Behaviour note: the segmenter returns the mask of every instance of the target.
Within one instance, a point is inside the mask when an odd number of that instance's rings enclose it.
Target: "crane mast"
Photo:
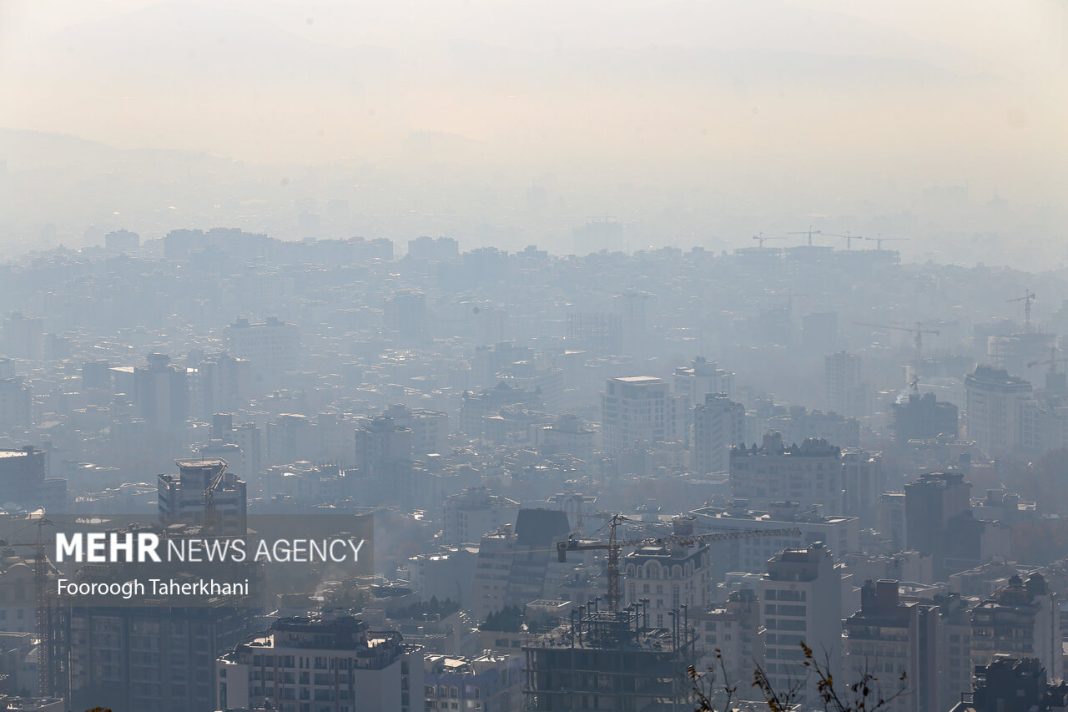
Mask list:
[[[41,695],[51,695],[53,691],[53,636],[51,614],[47,590],[49,562],[45,551],[43,533],[43,528],[53,523],[43,518],[37,521],[37,536],[34,566],[34,590],[36,614],[35,629],[38,640],[38,687]]]
[[[876,250],[881,252],[883,242],[894,241],[906,241],[910,238],[900,238],[878,237],[864,237],[863,239],[868,241],[872,241],[876,242]]]
[[[809,247],[813,246],[813,236],[822,234],[822,230],[815,230],[810,226],[808,230],[800,231],[794,231],[787,234],[794,235],[801,235],[807,237],[807,244]]]
[[[1034,292],[1029,289],[1025,289],[1025,295],[1014,299],[1005,300],[1010,303],[1017,302],[1023,302],[1024,307],[1025,327],[1026,332],[1031,332],[1031,322],[1032,304],[1037,298]]]
[[[822,233],[826,236],[840,238],[846,240],[846,247],[847,251],[851,249],[852,242],[855,240],[864,240],[869,239],[863,236],[853,234],[848,231],[844,234]]]
[[[48,577],[51,570],[44,543],[44,527],[54,525],[51,521],[41,517],[36,520],[37,534],[34,542],[11,542],[0,539],[0,547],[33,546],[35,551],[33,568],[34,580],[35,633],[38,640],[38,686],[41,696],[51,696],[54,690],[54,634],[52,616],[53,611],[48,592]]]

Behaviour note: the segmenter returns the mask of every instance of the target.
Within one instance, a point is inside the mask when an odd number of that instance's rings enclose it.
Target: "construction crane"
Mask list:
[[[617,528],[629,518],[616,513],[608,523],[609,533],[608,541],[582,540],[572,537],[557,543],[558,561],[566,562],[568,552],[603,550],[608,551],[607,578],[607,601],[610,612],[618,612],[621,598],[620,571],[620,555],[623,548],[671,543],[687,546],[697,543],[776,536],[801,536],[801,531],[796,528],[789,528],[762,530],[739,530],[693,535],[675,535],[659,538],[640,538],[619,540]]]
[[[40,517],[35,522],[37,529],[36,541],[32,543],[10,542],[0,539],[0,547],[34,546],[34,566],[35,632],[38,641],[38,686],[40,696],[51,696],[54,690],[53,663],[53,628],[51,619],[52,609],[49,603],[48,592],[48,577],[52,566],[45,551],[44,538],[44,527],[54,525],[50,520]]]
[[[852,242],[855,240],[864,240],[869,239],[862,236],[852,234],[847,231],[844,235],[840,234],[826,233],[821,233],[827,236],[840,238],[846,240],[847,250],[851,249]]]
[[[822,231],[818,230],[813,230],[811,225],[807,231],[799,231],[787,233],[790,235],[803,235],[807,237],[807,245],[812,247],[813,243],[813,236],[822,234]]]
[[[764,243],[768,241],[780,240],[787,239],[784,237],[764,237],[762,232],[758,235],[755,235],[750,238],[758,242],[760,249],[764,248]]]
[[[206,528],[213,533],[216,533],[216,509],[214,495],[223,482],[228,465],[225,460],[218,459],[219,468],[208,485],[203,494],[204,498],[204,523]]]
[[[923,328],[922,322],[916,322],[915,327],[908,327],[896,325],[888,325],[860,322],[855,322],[856,325],[865,326],[880,329],[903,331],[908,332],[913,334],[917,361],[921,361],[923,352],[923,334],[936,335],[941,335],[938,329],[927,329]]]
[[[868,241],[872,241],[876,242],[876,251],[882,251],[882,242],[893,241],[906,241],[910,238],[896,238],[874,237],[876,238],[868,237],[864,237],[863,239]]]
[[[1025,327],[1025,331],[1030,332],[1031,328],[1031,314],[1032,304],[1036,299],[1036,294],[1028,289],[1025,289],[1025,295],[1021,297],[1005,300],[1009,303],[1018,302],[1023,302],[1024,306]]]
[[[1057,363],[1068,363],[1068,357],[1062,357],[1058,358],[1056,355],[1057,350],[1056,346],[1052,346],[1050,352],[1050,358],[1042,360],[1034,361],[1028,363],[1027,366],[1028,369],[1038,365],[1050,365],[1050,373],[1056,373]]]

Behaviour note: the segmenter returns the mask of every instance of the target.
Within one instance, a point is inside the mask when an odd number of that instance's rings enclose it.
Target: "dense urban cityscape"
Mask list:
[[[840,0],[0,0],[0,712],[1068,712],[1068,3],[1062,1]]]
[[[805,672],[803,641],[840,681],[870,673],[894,712],[1063,708],[1068,544],[1065,456],[1068,451],[1068,280],[1064,274],[903,262],[891,244],[820,232],[717,254],[698,248],[560,256],[538,250],[461,249],[453,238],[281,241],[235,229],[176,230],[155,241],[117,230],[94,248],[49,250],[10,260],[0,268],[0,445],[4,546],[0,585],[0,689],[22,710],[362,712],[366,710],[694,710],[694,686],[686,670],[718,671],[711,698],[721,704],[725,678],[735,687],[731,709],[761,709],[765,699],[750,683],[758,667],[778,690],[794,689],[796,709],[823,708],[816,677]],[[254,581],[252,594],[217,593],[184,603],[148,594],[134,602],[57,595],[55,581],[96,581],[117,563],[79,568],[52,555],[49,526],[63,519],[180,539],[196,532],[241,539],[273,515],[299,530],[319,516],[373,519],[373,566],[344,574],[313,563],[289,580]],[[614,229],[600,221],[578,232],[594,236]]]

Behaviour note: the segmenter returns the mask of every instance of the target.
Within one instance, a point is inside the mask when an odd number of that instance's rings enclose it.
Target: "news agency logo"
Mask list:
[[[359,563],[361,551],[366,543],[365,539],[339,537],[259,539],[251,542],[241,538],[163,538],[152,532],[57,532],[55,536],[55,563],[69,562],[93,564],[146,563],[232,563],[237,564],[249,562],[308,563]]]

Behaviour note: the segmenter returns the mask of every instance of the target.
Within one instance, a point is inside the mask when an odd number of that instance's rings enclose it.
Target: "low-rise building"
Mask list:
[[[425,712],[461,710],[483,712],[508,712],[522,708],[522,655],[497,654],[488,652],[474,658],[440,655],[426,655],[424,663]]]

